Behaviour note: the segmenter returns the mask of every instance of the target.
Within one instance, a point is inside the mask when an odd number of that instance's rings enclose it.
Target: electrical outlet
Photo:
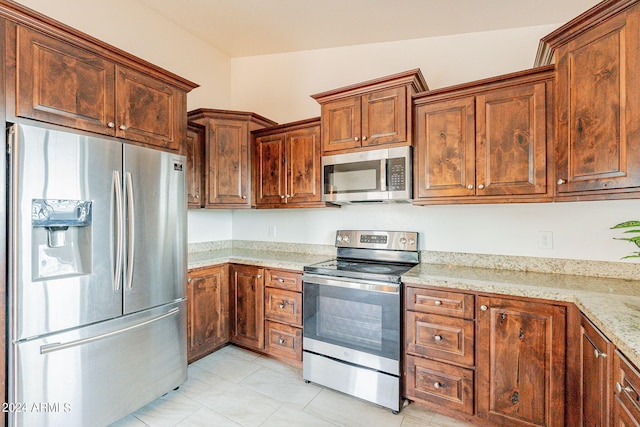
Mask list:
[[[276,226],[274,225],[270,225],[269,228],[269,237],[276,237]]]
[[[538,248],[541,249],[553,249],[553,233],[550,231],[539,231],[538,234]]]

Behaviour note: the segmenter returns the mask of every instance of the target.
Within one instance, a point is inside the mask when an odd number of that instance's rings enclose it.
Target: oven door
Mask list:
[[[303,350],[389,373],[395,375],[399,375],[400,346],[400,285],[389,283],[306,274],[303,277],[303,326]]]

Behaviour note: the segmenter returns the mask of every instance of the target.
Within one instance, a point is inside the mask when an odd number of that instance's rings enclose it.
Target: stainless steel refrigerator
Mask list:
[[[9,129],[8,251],[9,369],[8,397],[10,426],[103,426],[116,421],[183,383],[186,379],[186,192],[185,185],[186,161],[183,156],[128,144],[113,138],[100,138],[87,133],[74,133],[26,121]]]

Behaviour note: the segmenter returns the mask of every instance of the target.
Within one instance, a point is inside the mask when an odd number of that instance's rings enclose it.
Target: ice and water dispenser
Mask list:
[[[40,280],[86,274],[91,274],[91,262],[92,246],[91,241],[92,201],[45,199],[33,199],[31,220],[32,224],[33,272],[33,280]]]

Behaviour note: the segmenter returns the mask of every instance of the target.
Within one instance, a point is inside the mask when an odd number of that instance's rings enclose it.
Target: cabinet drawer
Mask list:
[[[614,377],[613,382],[614,394],[618,404],[624,406],[629,414],[635,421],[640,426],[640,373],[619,351],[615,351],[614,356]]]
[[[266,288],[265,293],[265,318],[297,326],[302,326],[302,293],[270,288]]]
[[[265,286],[293,291],[302,292],[302,275],[296,272],[280,270],[266,270],[265,281]]]
[[[407,287],[406,292],[406,309],[419,312],[430,313],[469,319],[474,319],[474,296],[471,295],[453,292],[440,291],[411,287]]]
[[[302,361],[302,329],[269,321],[265,321],[266,339],[266,349],[269,354],[283,357],[298,361]]]
[[[412,356],[406,356],[406,368],[407,396],[412,399],[418,399],[425,402],[430,402],[439,406],[448,408],[468,414],[473,414],[474,408],[473,396],[474,384],[474,375],[473,370],[419,358]]]
[[[447,362],[463,364],[473,368],[474,362],[474,321],[416,312],[408,311],[406,315],[406,346],[407,352],[419,355],[442,360]]]

